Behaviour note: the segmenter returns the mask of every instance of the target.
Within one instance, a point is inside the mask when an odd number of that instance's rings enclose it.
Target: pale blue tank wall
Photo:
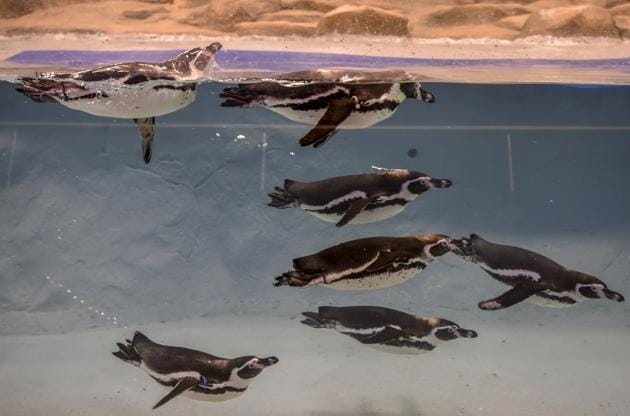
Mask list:
[[[223,109],[217,96],[223,85],[201,85],[196,103],[180,112],[159,118],[152,163],[143,165],[137,133],[131,121],[98,118],[51,104],[34,104],[4,83],[0,87],[0,288],[0,334],[57,332],[112,325],[107,316],[127,325],[231,314],[254,314],[291,318],[319,304],[371,304],[395,307],[412,312],[442,315],[460,321],[541,319],[536,308],[515,308],[495,314],[478,311],[476,303],[499,293],[503,289],[477,268],[449,255],[434,264],[416,279],[394,288],[372,292],[338,292],[322,288],[297,289],[272,287],[272,277],[289,269],[291,259],[345,240],[367,236],[439,232],[457,236],[476,232],[490,240],[522,246],[543,253],[566,265],[601,277],[613,289],[630,296],[630,231],[628,187],[630,180],[630,89],[621,87],[583,88],[535,85],[501,86],[426,84],[438,99],[435,105],[406,101],[392,118],[367,131],[343,131],[322,149],[300,148],[295,141],[308,129],[263,109]],[[266,193],[287,178],[306,180],[370,171],[370,165],[415,169],[455,181],[451,189],[430,191],[393,219],[375,224],[338,229],[297,210],[277,210],[266,207]],[[630,305],[600,301],[550,314],[573,314],[583,321],[598,315],[609,315],[612,321],[625,322]],[[544,130],[546,125],[570,126],[574,129]],[[606,129],[581,130],[579,126],[602,126]],[[417,158],[408,157],[410,147],[418,150]],[[526,129],[497,127],[505,125],[530,126]],[[105,313],[101,318],[87,304]]]

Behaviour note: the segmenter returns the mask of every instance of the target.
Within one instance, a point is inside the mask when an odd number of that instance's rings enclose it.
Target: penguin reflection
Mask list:
[[[184,52],[169,60],[159,63],[130,62],[96,68],[73,73],[49,73],[39,74],[35,77],[24,77],[19,80],[22,85],[15,89],[29,97],[34,101],[58,103],[68,108],[81,111],[98,116],[131,119],[137,124],[141,138],[144,163],[150,163],[155,129],[155,117],[182,109],[194,101],[196,97],[196,81],[207,76],[214,65],[214,56],[223,46],[217,42],[204,47],[197,47]]]
[[[408,98],[415,98],[427,103],[435,102],[434,95],[423,89],[420,83],[409,80],[393,82],[383,81],[402,74],[397,71],[366,73],[345,73],[337,71],[304,71],[277,77],[283,81],[240,84],[234,88],[226,88],[219,96],[225,99],[221,105],[225,107],[265,107],[294,121],[315,126],[299,140],[300,145],[319,147],[327,141],[340,129],[357,129],[369,127],[393,115],[398,106]]]

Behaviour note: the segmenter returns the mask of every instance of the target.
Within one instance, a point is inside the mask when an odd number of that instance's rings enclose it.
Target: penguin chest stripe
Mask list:
[[[377,252],[375,256],[366,263],[356,268],[352,268],[341,271],[337,273],[329,273],[324,276],[324,283],[331,283],[344,278],[345,277],[353,274],[362,272],[369,268],[372,264],[376,262],[380,255],[380,252]]]
[[[491,267],[484,263],[478,263],[480,267],[492,275],[496,275],[508,278],[522,278],[531,280],[538,283],[541,279],[541,275],[538,273],[530,270],[520,269],[495,269]]]
[[[367,193],[363,191],[358,191],[358,190],[342,196],[331,201],[324,205],[316,205],[300,204],[300,207],[305,210],[312,211],[323,211],[328,210],[346,202],[351,200],[367,198]]]

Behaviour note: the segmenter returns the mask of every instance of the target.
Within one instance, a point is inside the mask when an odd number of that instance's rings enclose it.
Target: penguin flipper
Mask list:
[[[349,208],[339,222],[336,223],[336,227],[341,227],[347,224],[351,221],[358,215],[371,203],[375,201],[378,197],[372,196],[374,197],[357,199],[352,201]]]
[[[150,162],[152,153],[152,146],[154,138],[155,132],[155,117],[148,117],[146,118],[134,118],[133,120],[136,124],[138,128],[141,138],[143,156],[143,160],[148,164]]]
[[[180,380],[170,392],[154,405],[152,409],[156,409],[181,394],[199,384],[200,380],[193,378],[185,378]]]
[[[407,333],[398,329],[394,328],[390,326],[386,326],[381,330],[371,334],[347,333],[346,334],[364,344],[383,344],[403,336],[403,337],[407,336]]]
[[[478,304],[479,308],[483,310],[495,310],[507,308],[526,299],[540,291],[541,290],[521,284],[517,284],[509,290],[495,298],[483,301]]]
[[[355,97],[342,97],[330,101],[326,111],[315,127],[299,140],[300,146],[307,146],[312,145],[317,148],[322,145],[336,133],[339,125],[350,115],[355,108],[357,101]]]

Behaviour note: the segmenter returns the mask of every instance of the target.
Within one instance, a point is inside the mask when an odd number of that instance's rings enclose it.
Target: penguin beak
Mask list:
[[[265,367],[271,366],[279,362],[279,360],[277,357],[271,356],[273,357],[269,357],[261,359],[259,361],[260,364]]]
[[[619,302],[624,302],[625,300],[624,296],[616,292],[610,290],[604,287],[603,291],[606,297],[606,298]]]
[[[468,338],[476,338],[478,335],[476,331],[465,329],[460,328],[457,330],[457,334],[461,337]]]
[[[431,179],[430,181],[431,187],[436,188],[447,188],[451,186],[453,182],[447,179]]]

